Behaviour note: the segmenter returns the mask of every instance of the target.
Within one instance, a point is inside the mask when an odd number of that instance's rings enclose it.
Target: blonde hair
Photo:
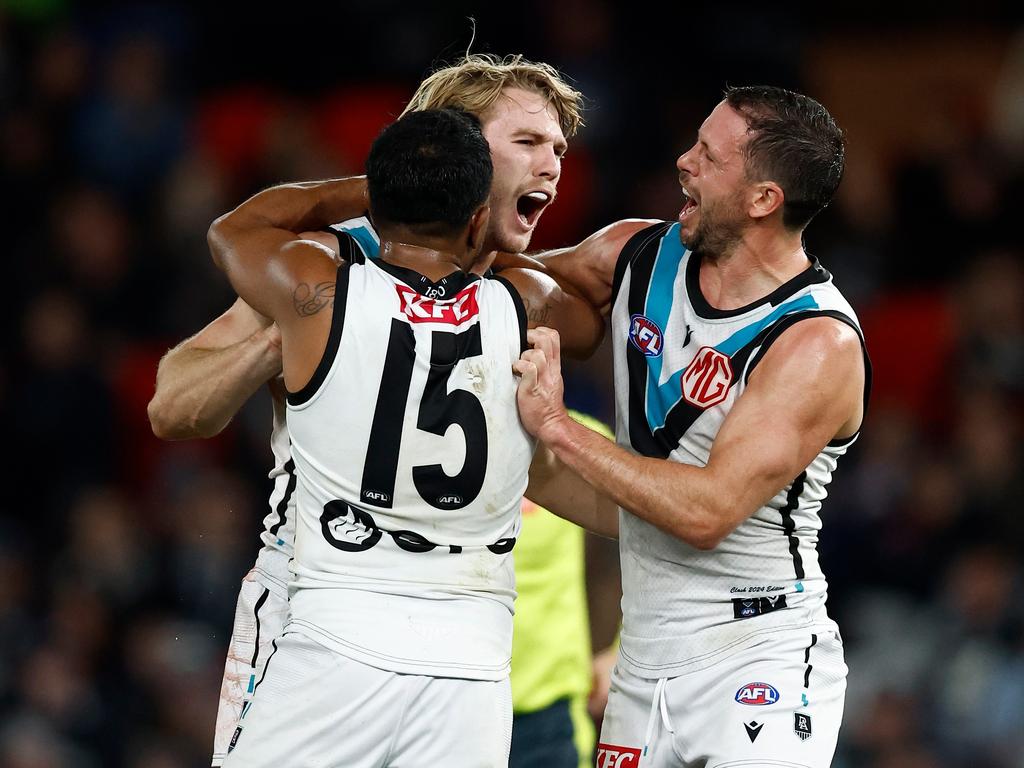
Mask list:
[[[459,108],[480,117],[494,104],[506,88],[518,88],[539,93],[555,108],[562,131],[566,138],[571,138],[583,124],[582,113],[582,94],[568,84],[560,73],[549,64],[532,62],[517,54],[503,58],[487,54],[467,54],[461,61],[433,72],[420,85],[402,114],[428,109]]]

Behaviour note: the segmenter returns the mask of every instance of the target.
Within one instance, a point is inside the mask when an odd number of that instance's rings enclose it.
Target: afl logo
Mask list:
[[[733,379],[733,371],[729,357],[713,348],[705,346],[700,349],[688,367],[681,380],[682,397],[688,402],[703,409],[719,404],[726,399]]]
[[[739,689],[735,696],[735,701],[741,704],[755,706],[761,706],[770,705],[776,703],[780,697],[778,692],[772,685],[761,682],[747,683]]]
[[[661,330],[654,322],[642,315],[636,314],[631,317],[629,336],[631,343],[646,356],[653,357],[661,355],[663,348],[663,335]]]

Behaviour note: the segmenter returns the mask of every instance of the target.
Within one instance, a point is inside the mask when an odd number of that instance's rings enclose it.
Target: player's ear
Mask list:
[[[471,218],[468,233],[469,242],[467,243],[473,252],[479,252],[483,247],[490,215],[490,205],[484,204],[474,212]]]
[[[754,186],[749,207],[749,215],[753,218],[762,218],[770,215],[781,208],[784,202],[784,193],[780,186],[774,182],[764,182]]]

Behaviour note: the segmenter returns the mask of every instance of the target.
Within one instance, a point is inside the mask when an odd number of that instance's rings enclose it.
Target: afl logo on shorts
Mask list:
[[[762,706],[774,704],[779,700],[779,693],[772,685],[761,682],[747,683],[739,689],[735,696],[735,701],[741,704],[755,706]]]
[[[642,315],[636,314],[631,317],[629,338],[633,345],[642,352],[645,356],[654,357],[661,355],[663,350],[663,335],[661,330],[654,322]]]
[[[733,379],[733,371],[729,357],[712,347],[705,346],[700,349],[686,370],[681,380],[681,394],[686,401],[700,408],[705,409],[718,404],[726,399]]]

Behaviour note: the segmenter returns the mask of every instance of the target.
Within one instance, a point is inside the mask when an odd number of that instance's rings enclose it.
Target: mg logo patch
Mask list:
[[[596,768],[639,768],[640,754],[640,749],[600,743],[597,752]]]
[[[705,409],[720,403],[726,399],[734,375],[729,357],[713,348],[706,346],[700,349],[688,367],[681,380],[682,397],[688,402],[700,408]]]
[[[643,315],[636,314],[631,317],[629,335],[630,342],[646,356],[653,357],[661,355],[663,350],[663,334],[658,325]]]
[[[747,683],[739,689],[735,696],[735,701],[741,704],[755,706],[761,706],[770,705],[776,703],[780,697],[778,691],[770,684],[761,682]]]

